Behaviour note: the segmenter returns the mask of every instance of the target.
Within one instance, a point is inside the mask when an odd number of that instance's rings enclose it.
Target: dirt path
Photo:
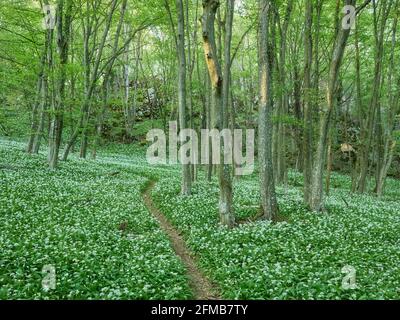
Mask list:
[[[185,242],[179,233],[163,214],[159,210],[152,201],[151,192],[155,185],[153,180],[147,187],[143,193],[144,202],[149,211],[155,216],[159,223],[161,228],[168,236],[175,252],[181,259],[186,268],[190,286],[196,300],[218,300],[220,299],[216,288],[202,272],[198,268],[194,257],[187,247]]]

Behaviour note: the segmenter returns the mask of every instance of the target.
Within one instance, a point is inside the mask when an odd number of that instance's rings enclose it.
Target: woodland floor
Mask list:
[[[400,295],[400,181],[389,179],[385,196],[379,200],[371,195],[349,195],[350,178],[335,173],[332,177],[332,192],[326,200],[327,213],[323,214],[308,212],[302,203],[302,175],[294,171],[290,171],[288,185],[277,187],[280,209],[285,221],[273,224],[259,221],[241,224],[231,231],[218,225],[218,185],[216,181],[208,183],[201,172],[191,197],[179,196],[180,168],[167,166],[151,167],[146,162],[144,149],[133,146],[109,146],[100,151],[98,160],[83,160],[73,157],[55,172],[47,170],[45,154],[29,156],[23,152],[24,144],[8,140],[0,140],[0,299],[286,299],[398,299]],[[234,199],[235,212],[239,221],[247,221],[256,215],[259,201],[257,171],[254,175],[235,180]],[[54,266],[56,273],[56,289],[47,291],[42,290],[43,266]],[[341,271],[348,265],[356,270],[356,289],[347,290],[342,287],[342,281],[346,274]]]
[[[197,265],[196,259],[190,251],[182,237],[176,229],[160,211],[154,204],[152,200],[151,193],[155,184],[154,180],[150,182],[143,193],[143,199],[149,212],[155,216],[159,223],[162,230],[167,234],[176,255],[180,257],[186,268],[190,286],[192,290],[195,299],[202,300],[215,300],[219,298],[217,292],[216,286],[211,284],[208,278],[204,276],[204,275]]]

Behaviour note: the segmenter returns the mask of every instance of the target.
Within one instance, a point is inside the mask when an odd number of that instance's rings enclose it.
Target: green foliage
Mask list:
[[[158,204],[185,237],[190,247],[199,257],[202,268],[219,284],[224,298],[285,299],[395,299],[399,297],[399,181],[388,180],[385,195],[381,200],[368,196],[349,195],[350,181],[348,177],[332,173],[331,196],[326,199],[327,215],[309,213],[303,205],[302,174],[290,172],[287,187],[278,188],[280,206],[285,222],[277,224],[259,222],[242,225],[232,231],[218,227],[218,187],[201,179],[194,187],[192,198],[180,197],[180,167],[147,167],[142,146],[110,145],[98,152],[98,162],[72,160],[62,164],[58,172],[48,172],[44,155],[30,157],[22,152],[25,145],[0,140],[0,299],[174,299],[191,297],[184,269],[155,220],[147,211],[139,193],[150,179],[160,180],[154,195]],[[167,120],[177,118],[177,64],[174,34],[163,0],[129,0],[117,57],[112,68],[108,101],[103,101],[105,70],[111,57],[120,15],[120,9],[115,10],[100,62],[100,72],[91,98],[87,132],[90,148],[104,110],[104,119],[101,143],[132,140],[127,133],[125,107],[135,108],[135,125],[129,134],[143,146],[146,135],[151,128],[163,128]],[[274,3],[270,45],[273,51],[272,90],[275,124],[284,123],[286,149],[292,153],[304,123],[296,118],[305,94],[310,94],[313,113],[313,142],[318,141],[319,120],[326,105],[326,89],[336,25],[340,27],[341,8],[333,1],[323,1],[320,20],[313,8],[313,89],[303,90],[304,55],[304,1],[295,2],[285,40],[282,31],[288,1],[279,0]],[[349,141],[358,150],[371,106],[375,75],[382,74],[379,102],[382,113],[382,132],[388,132],[397,143],[392,167],[397,171],[400,131],[392,130],[387,118],[399,110],[390,104],[398,90],[398,66],[391,67],[392,24],[396,11],[392,10],[384,30],[382,70],[376,73],[376,44],[371,4],[357,16],[357,34],[359,45],[361,97],[357,93],[355,31],[351,32],[340,74],[341,100],[335,109],[332,130],[333,145]],[[0,13],[0,135],[27,139],[29,132],[46,32],[41,26],[42,12],[38,1],[3,1]],[[92,72],[110,7],[108,1],[99,1],[97,6],[75,6],[66,69],[66,96],[63,102],[64,123],[62,145],[69,138],[79,122],[87,88],[86,71]],[[237,2],[232,41],[232,113],[236,127],[256,127],[258,100],[258,1]],[[208,79],[202,45],[201,1],[189,2],[186,20],[188,26],[186,44],[188,76],[188,101],[192,102],[191,119],[196,129],[204,119],[210,96],[206,89]],[[235,209],[237,218],[241,221],[256,216],[259,210],[258,179],[255,175],[235,182]],[[49,82],[48,106],[57,98],[57,81],[60,75],[56,35],[52,43],[53,65],[44,66]],[[41,287],[42,267],[49,264],[56,266],[57,289],[45,293]],[[341,267],[351,265],[356,268],[358,289],[349,291],[341,288]],[[88,65],[84,65],[84,26],[88,18],[99,21],[88,42],[91,52]],[[148,26],[137,33],[125,50],[121,47],[126,40],[125,27],[135,27]],[[221,20],[216,23],[217,38],[223,38],[225,3],[221,2]],[[129,96],[125,102],[124,66],[130,67]],[[45,134],[55,113],[49,110],[45,115]],[[278,110],[284,93],[288,99],[288,110]],[[174,2],[169,0],[173,22],[177,19]],[[393,50],[393,61],[399,61],[399,49]],[[154,89],[156,100],[149,99],[148,89]],[[378,141],[372,141],[371,158]],[[280,69],[285,72],[285,80],[280,79]],[[285,59],[281,50],[284,42],[286,46]],[[353,141],[347,140],[353,131]],[[224,43],[218,51],[223,54]]]
[[[163,125],[162,120],[157,120],[151,121],[153,120],[147,120],[149,121],[144,121],[136,124],[133,129],[134,135],[136,137],[140,137],[145,139],[146,136],[148,132],[152,129],[163,129]]]
[[[278,187],[279,203],[285,222],[274,224],[267,222],[248,223],[231,230],[218,226],[218,186],[216,181],[210,184],[201,178],[195,185],[191,197],[180,197],[179,167],[147,167],[143,148],[126,145],[111,145],[99,152],[98,162],[73,160],[63,164],[58,172],[47,171],[44,155],[30,157],[22,153],[22,144],[1,141],[1,165],[11,164],[10,168],[0,170],[0,240],[1,246],[0,271],[1,298],[72,299],[126,299],[187,298],[191,297],[183,267],[172,251],[167,239],[143,205],[140,195],[148,179],[159,180],[152,196],[160,208],[183,235],[192,251],[198,256],[201,267],[221,288],[224,299],[396,299],[399,295],[400,280],[399,276],[398,233],[399,226],[398,211],[399,181],[388,179],[387,195],[381,201],[371,196],[349,195],[350,178],[333,173],[331,196],[326,199],[327,214],[316,214],[307,211],[303,204],[301,187],[302,175],[290,171],[288,187]],[[257,214],[259,202],[258,179],[253,175],[235,181],[234,202],[237,219],[244,220]],[[56,266],[57,289],[46,293],[41,289],[42,267],[49,264]],[[346,290],[341,287],[343,276],[341,270],[346,264],[356,268],[357,290]],[[120,223],[127,223],[126,231],[119,230]]]
[[[73,160],[63,165],[58,172],[47,171],[44,156],[29,157],[22,152],[19,144],[7,144],[3,143],[0,150],[1,166],[9,164],[9,168],[0,170],[0,299],[183,299],[191,297],[183,266],[174,254],[168,241],[153,217],[149,214],[141,200],[140,191],[146,182],[146,178],[135,175],[135,170],[123,168],[119,165],[110,162],[103,164]],[[47,292],[43,291],[41,287],[43,265],[53,265],[56,269],[56,290]],[[126,224],[126,230],[121,229],[121,224]],[[121,174],[112,175],[113,171]]]
[[[333,175],[331,184],[338,187],[326,201],[327,214],[317,214],[309,212],[303,206],[302,189],[291,186],[278,189],[281,212],[290,221],[276,224],[265,222],[251,223],[229,230],[218,226],[218,188],[216,182],[210,186],[206,181],[200,181],[194,188],[194,196],[185,198],[178,196],[180,179],[168,177],[160,181],[153,195],[161,209],[184,235],[189,245],[198,256],[202,267],[222,288],[223,297],[229,299],[395,299],[399,297],[400,277],[398,248],[399,244],[398,232],[400,222],[398,216],[399,181],[389,180],[388,190],[396,190],[381,202],[370,196],[348,196],[349,179],[339,175]],[[251,182],[239,180],[235,188],[235,203],[236,215],[241,218],[249,216],[249,208],[257,206],[259,202],[257,178]],[[346,290],[341,287],[344,275],[341,271],[346,264],[356,268],[356,280],[358,288],[354,290]],[[289,181],[295,181],[300,177],[296,174],[291,172]],[[348,207],[343,199],[347,197]]]

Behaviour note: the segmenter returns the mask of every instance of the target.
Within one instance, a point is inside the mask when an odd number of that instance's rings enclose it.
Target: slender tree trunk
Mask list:
[[[123,73],[123,93],[124,93],[123,97],[124,105],[125,127],[126,135],[129,140],[132,136],[133,122],[132,111],[131,112],[132,107],[130,101],[130,73],[131,75],[129,62],[130,60],[130,50],[129,45],[125,53],[123,58],[124,60],[124,64],[122,69]],[[128,37],[130,27],[127,23],[124,23],[124,35],[125,41]]]
[[[39,114],[40,112],[39,119],[39,123],[37,128],[35,133],[34,131],[33,142],[31,152],[35,154],[38,154],[42,138],[43,138],[46,119],[48,119],[49,114],[48,113],[48,89],[49,85],[48,80],[48,76],[49,70],[52,64],[52,51],[51,53],[52,48],[51,44],[53,40],[53,30],[49,29],[47,33],[46,43],[45,45],[46,49],[45,54],[46,59],[43,77],[42,78],[41,99]]]
[[[303,117],[301,109],[301,80],[299,74],[298,67],[294,65],[294,80],[293,78],[294,86],[293,90],[294,110],[295,116],[297,120],[297,124],[294,131],[295,137],[295,141],[297,148],[297,154],[296,169],[303,172],[304,163],[303,158],[303,135],[304,131],[299,124],[303,122]]]
[[[43,99],[44,87],[46,79],[46,64],[48,61],[48,54],[49,42],[52,38],[49,34],[53,32],[50,28],[46,33],[45,39],[45,43],[41,59],[39,68],[39,72],[37,84],[37,90],[35,99],[34,104],[32,110],[32,115],[30,131],[30,137],[26,149],[27,153],[34,153],[34,143],[38,130],[40,119],[38,119],[38,115],[40,110],[44,103]]]
[[[114,41],[112,49],[112,58],[108,66],[104,72],[103,89],[103,97],[102,106],[100,110],[98,115],[93,149],[92,153],[92,157],[95,157],[97,152],[96,150],[98,147],[100,142],[105,119],[106,110],[109,103],[109,92],[111,85],[114,62],[115,61],[119,45],[119,41],[123,25],[125,14],[127,7],[127,0],[123,0],[121,4],[121,8],[119,21],[115,33],[114,37]],[[80,156],[82,158],[86,158],[87,148],[88,144],[88,140],[87,123],[83,130],[82,135],[81,149]],[[127,39],[125,42],[126,43],[130,42]],[[125,90],[129,90],[129,87],[125,89]],[[129,77],[127,74],[128,80],[129,82]],[[129,50],[129,43],[128,48]],[[124,107],[125,110],[125,104]]]
[[[367,114],[366,125],[362,130],[362,145],[360,155],[360,164],[359,162],[360,171],[357,184],[357,190],[360,194],[365,192],[368,172],[370,151],[372,147],[373,135],[377,113],[382,82],[382,71],[385,28],[388,16],[390,11],[391,3],[385,0],[379,1],[381,8],[379,15],[377,12],[377,4],[374,0],[373,6],[374,28],[375,50],[375,62],[374,79],[370,104],[368,113]],[[378,16],[381,16],[380,21]]]
[[[393,160],[394,153],[396,145],[395,141],[388,142],[390,141],[388,139],[385,146],[385,152],[384,161],[377,178],[376,189],[376,193],[378,197],[382,197],[386,180],[387,174]]]
[[[99,77],[100,65],[107,37],[110,31],[112,19],[118,3],[118,0],[113,0],[110,7],[110,10],[107,15],[105,27],[103,31],[102,37],[97,49],[93,68],[90,71],[89,65],[86,65],[86,80],[87,82],[85,90],[85,95],[81,110],[79,122],[75,130],[72,134],[66,145],[62,159],[63,161],[67,160],[69,153],[76,140],[80,134],[84,134],[87,129],[87,127],[89,120],[89,112],[95,87]],[[85,42],[88,41],[88,37],[93,33],[90,17],[88,12],[87,22],[88,28],[85,35]],[[113,56],[110,60],[114,60],[117,58]],[[109,61],[109,65],[113,63],[113,61]],[[88,45],[84,46],[89,50]],[[86,63],[90,60],[85,59]],[[90,54],[88,51],[86,55]]]
[[[206,85],[206,105],[207,129],[211,129],[212,122],[211,115],[211,86],[210,78],[208,72],[207,68],[206,70],[206,74],[207,73],[205,77]],[[207,179],[210,183],[212,181],[213,167],[212,160],[211,145],[209,142],[209,156],[207,168]]]
[[[328,151],[327,149],[328,157],[327,167],[326,184],[326,194],[329,195],[330,193],[330,187],[331,175],[333,158],[332,147],[332,140],[330,136],[328,139]]]
[[[216,14],[220,4],[218,0],[203,0],[202,35],[203,33],[203,45],[205,56],[211,82],[212,97],[211,108],[211,117],[212,123],[211,128],[220,130],[224,128],[224,124],[226,120],[224,122],[223,93],[223,81],[220,63],[218,58],[218,54],[215,39],[215,28],[214,26]],[[234,225],[235,221],[232,204],[232,182],[230,176],[231,171],[224,166],[223,151],[221,147],[221,160],[222,164],[218,165],[220,193],[219,210],[221,224],[231,227]]]
[[[396,114],[399,110],[400,101],[400,94],[399,90],[395,90],[393,83],[395,79],[393,76],[395,73],[395,50],[397,43],[396,35],[399,15],[396,15],[393,21],[392,30],[392,42],[390,54],[388,76],[388,102],[389,100],[388,111],[385,120],[385,126],[383,126],[384,133],[383,142],[383,151],[382,164],[377,173],[376,186],[376,193],[378,197],[382,197],[384,189],[386,178],[393,159],[396,146],[396,142],[393,136],[393,130],[394,132]],[[398,75],[397,80],[398,85],[400,85],[400,75]],[[397,1],[395,9],[399,7],[399,1]]]
[[[334,107],[334,96],[337,84],[338,75],[348,38],[350,33],[350,29],[343,29],[342,27],[337,35],[331,60],[330,64],[330,68],[326,95],[327,103],[326,109],[322,115],[319,132],[319,137],[315,159],[312,180],[312,191],[310,201],[310,208],[314,211],[319,211],[323,209],[323,174],[326,155],[326,147],[332,112]],[[355,0],[346,0],[346,5],[355,5]]]
[[[58,162],[59,151],[61,143],[63,124],[63,116],[65,100],[66,67],[68,60],[69,36],[72,20],[72,0],[58,0],[57,5],[58,14],[57,19],[57,43],[60,60],[59,74],[57,84],[57,93],[56,100],[53,104],[53,118],[51,123],[51,127],[49,139],[49,154],[48,158],[49,162],[49,167],[52,169],[56,169]],[[66,1],[66,7],[64,10],[64,4]]]
[[[279,27],[280,38],[279,51],[279,62],[278,67],[280,87],[280,91],[277,114],[276,135],[274,136],[275,142],[274,141],[275,147],[274,148],[275,152],[274,156],[276,157],[274,169],[275,171],[275,179],[277,184],[281,184],[284,182],[286,174],[286,155],[287,151],[286,144],[286,126],[284,117],[288,114],[289,111],[288,87],[286,83],[286,74],[287,70],[286,65],[287,37],[287,33],[293,7],[293,0],[287,2],[285,17],[281,26],[279,12],[276,13]]]
[[[273,167],[272,162],[272,94],[271,90],[272,72],[271,58],[272,54],[269,47],[269,23],[271,4],[270,0],[259,0],[260,23],[259,38],[259,58],[260,94],[258,136],[259,134],[259,151],[258,151],[260,171],[260,182],[261,204],[263,219],[272,220],[276,219],[279,210],[276,197]]]
[[[187,89],[187,100],[189,115],[189,127],[195,131],[193,119],[194,117],[193,110],[193,74],[196,61],[197,37],[197,28],[194,28],[193,37],[193,42],[192,40],[191,29],[190,14],[189,10],[190,4],[189,0],[185,0],[186,10],[186,21],[187,21],[185,26],[186,30],[187,44],[187,62],[188,70],[187,74],[188,80]],[[197,164],[192,164],[190,167],[193,182],[196,180],[197,172]],[[195,24],[197,20],[198,10],[198,0],[196,0],[195,5],[195,16],[194,18]],[[191,47],[193,43],[193,48]]]
[[[46,76],[43,80],[42,90],[41,95],[42,93],[40,111],[39,124],[35,133],[32,148],[32,153],[37,154],[38,154],[42,138],[43,138],[45,122],[46,121],[46,117],[48,113],[48,83],[47,74]]]
[[[356,23],[355,30],[355,61],[356,83],[356,101],[357,113],[359,120],[361,131],[363,137],[364,120],[364,116],[362,99],[361,84],[361,77],[360,68],[361,70],[360,61],[359,39],[358,34],[358,27]],[[358,157],[357,155],[356,164],[352,170],[352,192],[354,193],[357,188],[357,170],[360,166],[360,161],[364,161],[362,154]],[[350,163],[354,163],[354,159],[353,161]]]
[[[187,129],[186,108],[186,65],[185,42],[185,19],[183,1],[181,0],[176,0],[176,4],[178,15],[177,40],[178,66],[178,94],[179,116],[179,122],[180,130]],[[182,178],[181,191],[182,195],[191,195],[191,187],[192,179],[189,164],[182,164]]]
[[[310,204],[311,198],[312,169],[313,165],[312,150],[312,104],[313,106],[312,99],[311,71],[312,63],[312,0],[306,0],[305,30],[304,35],[305,65],[304,63],[304,121],[303,144],[303,163],[304,185],[304,199],[307,204]]]
[[[132,103],[131,117],[132,121],[132,127],[134,127],[136,123],[137,103],[138,92],[139,72],[139,64],[141,57],[141,38],[142,36],[140,31],[138,34],[135,52],[135,69],[133,94]]]

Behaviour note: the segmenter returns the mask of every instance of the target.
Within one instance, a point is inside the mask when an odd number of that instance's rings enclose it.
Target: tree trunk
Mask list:
[[[57,44],[60,60],[59,73],[57,84],[57,91],[56,100],[52,102],[53,111],[52,109],[53,116],[49,139],[49,156],[48,154],[49,166],[52,169],[56,169],[58,162],[59,151],[62,137],[63,121],[63,116],[65,100],[66,67],[68,60],[69,36],[72,20],[72,0],[66,0],[66,7],[64,10],[64,0],[58,0],[57,5],[58,14],[57,17]]]
[[[384,135],[382,165],[377,173],[376,186],[376,195],[381,198],[384,192],[384,187],[388,171],[391,165],[393,159],[396,143],[393,133],[395,126],[395,122],[396,114],[399,110],[400,92],[394,88],[393,82],[395,80],[393,76],[395,73],[395,49],[397,44],[396,35],[398,20],[399,15],[396,15],[393,21],[392,30],[392,41],[389,64],[388,77],[388,99],[389,103],[388,108],[389,109],[385,118]],[[400,84],[400,74],[397,78],[397,83]]]
[[[301,109],[301,80],[299,74],[298,68],[295,64],[293,75],[293,83],[294,81],[293,88],[294,112],[297,122],[294,130],[295,138],[295,143],[297,148],[297,152],[296,169],[301,172],[304,172],[303,167],[304,167],[303,154],[303,135],[304,131],[299,124],[303,122],[303,117]]]
[[[202,25],[203,45],[206,62],[208,69],[211,82],[212,97],[211,100],[211,128],[221,130],[225,127],[222,126],[227,122],[224,118],[225,111],[223,107],[223,80],[215,39],[215,30],[214,26],[217,9],[219,8],[220,3],[216,0],[203,0],[203,10]],[[218,165],[220,193],[219,210],[221,224],[231,227],[234,225],[235,221],[232,204],[232,182],[230,176],[231,171],[223,163]],[[221,161],[223,161],[223,151],[221,147]]]
[[[304,186],[304,197],[305,203],[310,204],[311,198],[312,168],[313,164],[312,151],[312,104],[312,89],[311,78],[312,56],[312,0],[306,0],[305,30],[304,37],[305,62],[304,67],[304,120],[303,145],[302,149],[303,153],[303,164]]]
[[[47,94],[44,87],[47,80],[47,74],[46,70],[49,61],[48,56],[49,52],[50,42],[52,39],[53,29],[48,29],[46,33],[45,39],[45,43],[40,63],[39,70],[38,80],[37,85],[37,90],[34,104],[32,110],[32,115],[30,131],[30,137],[26,149],[27,153],[35,153],[34,150],[35,140],[37,140],[37,136],[40,126],[41,114],[38,120],[38,116],[40,110],[42,112]]]
[[[259,38],[259,59],[260,93],[259,116],[259,126],[258,130],[259,140],[259,148],[258,152],[260,171],[260,182],[261,206],[263,218],[267,220],[272,220],[276,219],[279,210],[276,197],[273,167],[272,160],[272,95],[271,90],[272,72],[271,57],[272,53],[269,47],[269,23],[271,4],[270,0],[259,0],[260,23]]]
[[[373,5],[375,49],[375,62],[374,79],[371,99],[368,114],[367,112],[366,126],[362,127],[361,141],[362,143],[360,155],[360,161],[359,165],[360,169],[357,185],[357,190],[360,194],[365,192],[369,165],[369,158],[372,145],[375,122],[377,116],[377,112],[382,82],[382,71],[385,29],[385,28],[391,5],[385,0],[379,1],[382,10],[378,15],[375,1]],[[380,25],[379,24],[379,16],[381,16]]]
[[[42,93],[40,111],[39,124],[35,133],[32,148],[32,153],[37,154],[38,154],[42,138],[43,138],[45,122],[46,121],[46,117],[48,113],[48,82],[47,75],[43,80],[42,89]]]
[[[89,51],[88,40],[93,31],[93,28],[96,29],[97,25],[93,26],[91,21],[89,11],[87,14],[87,19],[86,23],[87,27],[85,34],[85,42],[84,40],[85,54],[85,94],[81,110],[81,113],[78,125],[72,134],[66,145],[62,159],[63,161],[67,160],[70,151],[76,140],[80,134],[84,134],[87,129],[89,118],[89,114],[92,98],[99,75],[100,65],[107,37],[111,27],[112,19],[118,3],[118,0],[112,0],[110,11],[109,11],[106,18],[106,24],[104,28],[101,40],[96,51],[94,65],[92,70],[90,70],[90,63],[88,57],[95,53]],[[109,66],[116,58],[114,55],[109,62]]]
[[[276,12],[278,21],[280,34],[279,57],[279,62],[278,67],[280,87],[280,94],[277,113],[277,130],[275,139],[276,143],[275,151],[276,155],[276,166],[274,166],[276,183],[281,184],[284,182],[286,174],[286,155],[287,151],[286,144],[286,126],[284,117],[288,114],[289,110],[288,87],[286,81],[286,62],[287,40],[287,33],[293,7],[293,0],[289,0],[287,4],[284,20],[282,26],[280,23],[279,11]]]
[[[336,38],[332,56],[330,64],[330,68],[327,89],[327,96],[326,94],[327,104],[326,109],[322,115],[319,132],[319,137],[315,159],[312,180],[312,186],[310,202],[310,208],[314,211],[321,211],[323,208],[323,174],[326,155],[326,148],[329,128],[330,126],[331,117],[334,105],[334,96],[337,84],[338,75],[348,38],[350,33],[350,29],[345,29],[341,28]],[[355,5],[355,0],[346,0],[346,5]]]
[[[176,5],[178,14],[177,37],[178,68],[178,89],[179,121],[180,131],[187,129],[186,108],[186,65],[185,42],[185,23],[183,1],[181,0],[177,0]],[[186,196],[191,194],[191,187],[192,179],[189,164],[182,164],[182,175],[181,194]]]
[[[106,111],[109,101],[109,91],[111,86],[112,74],[112,70],[117,53],[119,45],[119,41],[120,37],[126,10],[127,8],[127,0],[124,0],[121,4],[121,8],[119,21],[115,33],[114,37],[114,41],[112,49],[112,58],[109,63],[104,73],[103,88],[103,99],[102,103],[97,120],[94,143],[92,154],[92,157],[95,157],[97,152],[96,150],[100,144],[102,132],[104,124]],[[82,158],[86,158],[88,141],[87,123],[82,133],[81,151],[80,156]],[[128,98],[125,95],[124,100],[129,98],[129,91],[128,92],[124,94],[128,96]],[[129,71],[126,76],[129,82]],[[126,87],[125,90],[129,90],[129,87]],[[125,120],[129,121],[128,119]],[[128,47],[129,50],[129,44]],[[125,71],[125,65],[124,68]],[[124,107],[125,110],[125,104]]]

